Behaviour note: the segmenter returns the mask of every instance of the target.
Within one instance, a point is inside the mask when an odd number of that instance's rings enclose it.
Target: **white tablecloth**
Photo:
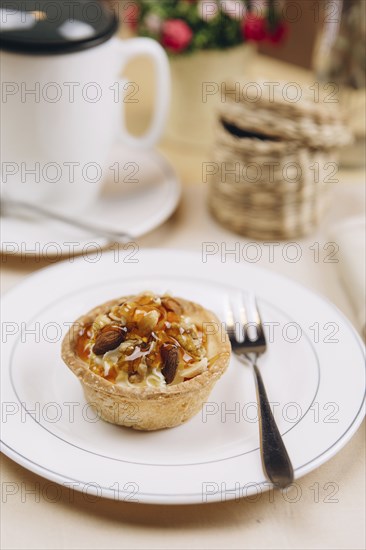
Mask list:
[[[267,549],[350,549],[361,549],[365,546],[364,531],[365,494],[364,433],[362,427],[344,449],[326,464],[298,481],[302,494],[297,502],[290,503],[278,492],[272,503],[264,493],[256,503],[248,499],[214,504],[176,507],[140,505],[104,500],[90,502],[81,494],[63,490],[61,496],[52,504],[52,493],[47,496],[47,481],[31,473],[2,455],[1,474],[4,494],[1,506],[1,540],[3,549],[100,549],[104,548],[141,549],[240,549],[244,548]],[[361,214],[364,202],[364,190],[359,172],[354,174],[344,174],[333,190],[333,205],[322,227],[311,237],[298,241],[302,253],[298,263],[285,261],[282,244],[276,247],[273,263],[269,254],[269,247],[262,246],[262,256],[258,264],[271,270],[289,276],[323,294],[337,305],[356,324],[358,318],[340,280],[339,264],[327,262],[329,250],[323,248],[329,242],[328,227],[352,214]],[[237,243],[242,247],[249,242],[221,228],[210,218],[205,207],[206,189],[193,178],[194,171],[191,165],[192,181],[185,185],[182,202],[177,212],[168,222],[140,241],[141,246],[153,246],[200,250],[203,242],[215,242],[230,249]],[[32,261],[22,262],[9,258],[3,265],[2,292],[6,291],[23,278],[43,265]],[[327,502],[331,489],[335,489],[335,502]],[[180,172],[185,180],[186,165],[182,161]]]

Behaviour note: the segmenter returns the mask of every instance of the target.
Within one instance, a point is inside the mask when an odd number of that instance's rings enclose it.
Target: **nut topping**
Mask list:
[[[171,384],[175,377],[179,361],[179,355],[177,346],[167,344],[163,344],[160,349],[160,352],[163,364],[163,367],[161,371],[165,379],[167,384]]]
[[[103,355],[107,352],[115,349],[124,341],[127,330],[123,327],[118,326],[114,325],[107,325],[101,330],[96,339],[93,349],[94,354],[99,356]]]
[[[159,320],[159,314],[157,310],[151,310],[151,311],[145,314],[142,318],[138,324],[138,328],[141,334],[143,335],[147,335],[151,333],[153,331],[157,324]]]
[[[162,298],[161,302],[165,309],[178,315],[180,315],[184,312],[180,304],[175,300],[172,298],[168,297],[166,298]]]
[[[102,309],[79,337],[76,349],[78,356],[87,363],[92,371],[112,383],[130,387],[131,385],[160,388],[193,378],[208,369],[208,364],[206,344],[201,326],[186,314],[192,311],[190,306],[186,308],[185,301],[166,294],[159,296],[148,291],[135,296],[129,296],[113,303],[112,307]]]

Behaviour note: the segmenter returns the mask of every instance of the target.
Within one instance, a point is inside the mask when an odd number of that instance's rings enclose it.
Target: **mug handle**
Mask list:
[[[143,136],[136,137],[129,133],[126,127],[123,118],[122,129],[122,139],[125,144],[129,146],[141,149],[147,149],[152,147],[157,143],[163,132],[169,109],[170,104],[171,88],[170,69],[167,55],[159,43],[152,39],[148,38],[132,38],[125,41],[117,39],[122,54],[126,63],[136,56],[147,56],[151,58],[155,69],[156,77],[156,96],[152,121],[150,127]]]

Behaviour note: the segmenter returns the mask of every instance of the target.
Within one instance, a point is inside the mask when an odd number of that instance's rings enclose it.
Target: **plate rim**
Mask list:
[[[147,235],[165,223],[175,212],[181,200],[183,191],[181,179],[168,158],[156,147],[144,153],[153,156],[159,167],[160,165],[162,171],[166,176],[164,180],[167,188],[169,187],[169,191],[163,204],[162,210],[152,216],[149,224],[142,224],[142,229],[131,235],[132,241]],[[51,260],[58,257],[62,258],[59,263],[65,259],[75,256],[76,260],[83,252],[83,246],[91,242],[99,247],[106,252],[110,251],[109,247],[113,244],[108,239],[91,235],[90,240],[87,238],[79,239],[78,244],[73,250],[72,254],[59,243],[60,249],[56,251],[47,251],[47,257]],[[37,257],[37,253],[27,250],[20,250],[6,255],[8,257]],[[0,237],[0,252],[6,254],[6,250],[3,247],[3,239]],[[21,245],[21,240],[16,242]]]

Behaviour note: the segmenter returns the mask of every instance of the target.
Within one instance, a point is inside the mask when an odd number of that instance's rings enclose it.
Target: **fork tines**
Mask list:
[[[229,337],[234,349],[243,353],[263,353],[266,348],[266,342],[263,325],[256,300],[254,296],[250,294],[244,295],[241,294],[235,302],[235,304],[230,304],[227,314],[227,322],[226,326]]]

